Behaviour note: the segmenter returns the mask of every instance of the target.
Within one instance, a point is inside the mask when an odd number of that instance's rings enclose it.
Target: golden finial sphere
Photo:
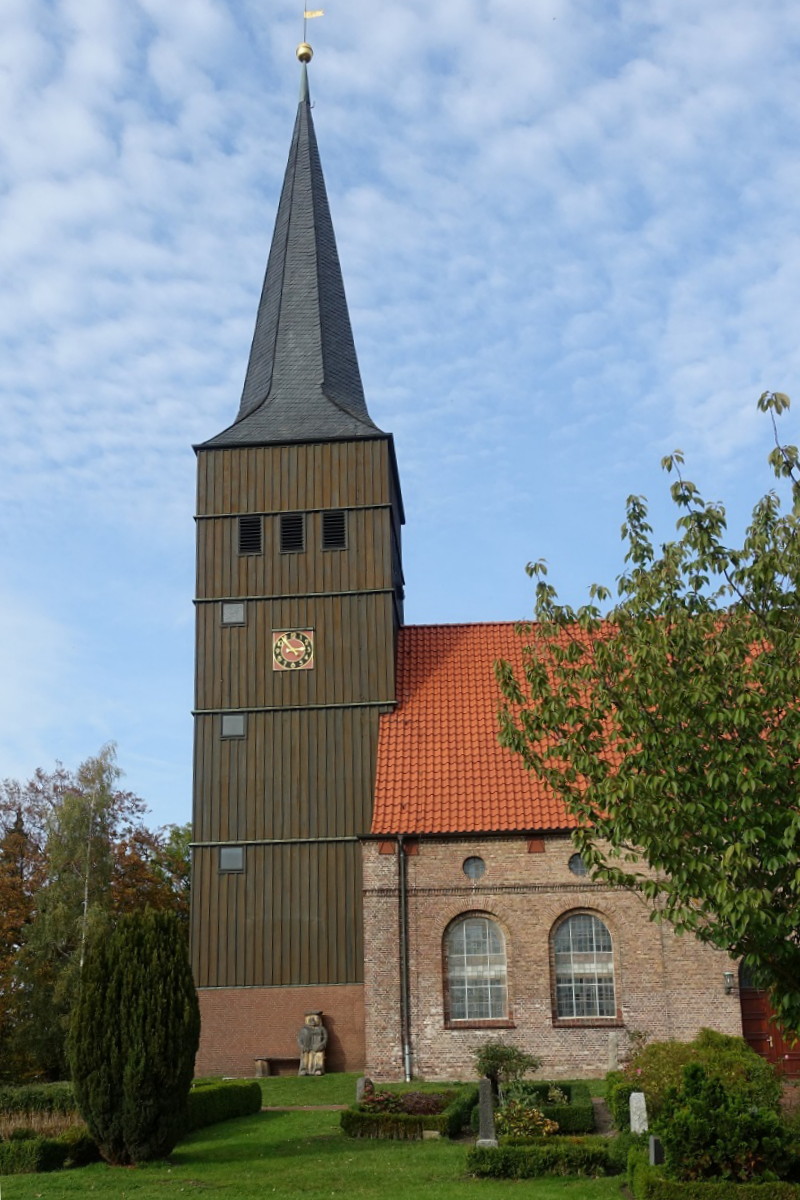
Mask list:
[[[308,43],[303,42],[298,45],[296,52],[296,56],[301,63],[306,63],[310,62],[313,56],[313,49]]]

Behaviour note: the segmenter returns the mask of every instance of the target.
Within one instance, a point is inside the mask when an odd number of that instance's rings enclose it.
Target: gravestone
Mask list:
[[[650,1134],[649,1141],[649,1162],[651,1166],[662,1165],[664,1162],[664,1150],[660,1139],[656,1136]]]
[[[629,1104],[630,1110],[630,1124],[631,1132],[635,1134],[643,1133],[648,1131],[648,1123],[646,1103],[644,1093],[640,1092],[633,1092],[630,1096]]]
[[[480,1148],[496,1148],[498,1144],[494,1126],[494,1114],[492,1088],[491,1081],[486,1077],[482,1077],[479,1083],[479,1134],[475,1145]]]

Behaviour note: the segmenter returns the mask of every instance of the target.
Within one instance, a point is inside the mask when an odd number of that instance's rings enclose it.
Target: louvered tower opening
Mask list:
[[[347,549],[347,531],[346,512],[342,510],[331,510],[322,512],[322,550]]]
[[[303,513],[281,514],[280,521],[280,549],[282,553],[299,552],[305,550],[305,517]]]
[[[239,516],[238,525],[238,554],[243,555],[261,554],[263,546],[262,537],[262,518],[258,515]]]

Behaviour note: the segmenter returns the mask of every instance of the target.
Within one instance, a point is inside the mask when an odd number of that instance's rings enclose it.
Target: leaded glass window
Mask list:
[[[560,1018],[615,1017],[616,1009],[612,940],[608,929],[600,919],[590,913],[579,913],[569,917],[558,926],[553,939],[556,994],[556,1014]]]
[[[459,920],[450,927],[446,936],[446,954],[450,1019],[455,1021],[505,1019],[508,1012],[505,944],[502,931],[493,920],[481,916],[470,916]]]

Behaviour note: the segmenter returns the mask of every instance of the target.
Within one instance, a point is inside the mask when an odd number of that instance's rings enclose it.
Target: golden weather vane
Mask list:
[[[309,10],[304,8],[303,17],[303,41],[297,49],[297,56],[300,61],[306,63],[310,61],[313,55],[313,51],[307,40],[307,24],[308,20],[324,16],[324,10],[320,9],[314,10]]]

